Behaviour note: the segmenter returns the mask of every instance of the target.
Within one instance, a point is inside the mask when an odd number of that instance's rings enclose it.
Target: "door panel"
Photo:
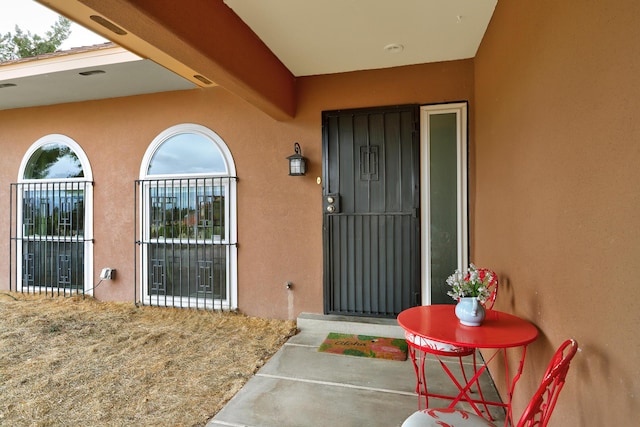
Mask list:
[[[418,212],[419,200],[419,145],[417,133],[418,108],[413,106],[330,112],[323,113],[323,145],[324,247],[325,313],[391,317],[420,301],[420,225]]]

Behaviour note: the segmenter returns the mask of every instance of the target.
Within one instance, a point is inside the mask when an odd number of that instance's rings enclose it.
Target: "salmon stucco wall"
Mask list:
[[[637,260],[640,253],[640,230],[638,223],[640,208],[640,121],[636,115],[640,109],[640,47],[640,3],[633,1],[500,1],[475,59],[476,168],[475,239],[472,249],[479,264],[493,267],[498,273],[502,284],[496,307],[531,320],[541,329],[540,338],[529,347],[524,373],[516,392],[515,416],[519,415],[538,384],[553,351],[564,339],[575,338],[581,346],[549,426],[633,425],[640,406],[640,369],[637,358],[640,351],[640,311],[635,302],[638,285]]]
[[[183,123],[194,123],[210,128],[222,138],[232,153],[238,176],[238,307],[245,314],[275,318],[292,319],[302,312],[323,313],[322,260],[322,186],[315,180],[322,175],[321,113],[325,110],[404,104],[423,104],[473,100],[473,60],[465,60],[426,65],[303,78],[298,79],[298,112],[295,118],[285,121],[277,121],[222,88],[182,91],[24,109],[0,111],[0,143],[4,149],[0,161],[1,196],[8,202],[9,183],[16,182],[20,160],[35,141],[47,134],[64,134],[78,143],[88,156],[94,176],[94,275],[96,284],[101,267],[117,268],[116,280],[102,283],[94,292],[99,300],[134,301],[134,181],[138,178],[144,153],[155,137],[169,127]],[[3,289],[8,289],[9,207],[0,211],[0,235],[8,244],[0,247],[0,276],[7,278],[0,282]],[[286,157],[293,154],[293,143],[298,141],[309,162],[308,174],[303,177],[289,177]],[[292,290],[286,290],[285,282],[293,282]]]

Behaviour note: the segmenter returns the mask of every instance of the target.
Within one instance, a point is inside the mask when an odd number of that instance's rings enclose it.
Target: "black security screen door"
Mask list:
[[[359,110],[344,110],[323,113],[323,193],[324,301],[325,313],[385,317],[394,317],[402,310],[420,303],[420,268],[419,161],[418,106],[401,106]]]

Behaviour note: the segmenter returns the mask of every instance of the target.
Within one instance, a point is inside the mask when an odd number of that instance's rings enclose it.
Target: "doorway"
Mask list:
[[[394,317],[402,310],[420,303],[420,243],[419,190],[420,185],[419,128],[419,106],[405,106],[323,112],[323,195],[324,301],[325,313],[363,316]]]
[[[454,302],[447,294],[446,278],[457,268],[462,269],[468,262],[467,163],[467,103],[421,106],[413,105],[323,112],[323,210],[324,310],[326,314],[383,317],[393,318],[401,311],[412,306]]]

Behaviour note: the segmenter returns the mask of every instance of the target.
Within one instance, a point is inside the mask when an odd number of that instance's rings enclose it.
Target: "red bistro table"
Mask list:
[[[525,358],[527,345],[537,339],[538,329],[529,322],[514,315],[494,310],[487,310],[486,317],[481,326],[465,326],[460,323],[454,312],[456,305],[433,305],[414,307],[401,312],[397,319],[399,325],[404,329],[417,376],[418,386],[426,383],[424,368],[424,354],[422,354],[422,363],[419,368],[416,359],[416,352],[422,352],[421,341],[431,340],[456,347],[467,347],[477,349],[495,349],[482,366],[466,384],[461,384],[439,357],[435,354],[443,368],[459,389],[458,396],[440,396],[452,400],[450,407],[454,406],[463,399],[470,404],[478,415],[483,416],[475,403],[505,407],[507,412],[505,426],[511,421],[513,425],[511,402],[515,386],[522,372]],[[476,382],[487,366],[499,353],[503,353],[505,364],[505,374],[508,396],[505,402],[486,401],[482,395],[480,400],[471,398],[468,393],[471,386]],[[507,355],[508,348],[522,347],[522,355],[515,375],[511,379]]]

